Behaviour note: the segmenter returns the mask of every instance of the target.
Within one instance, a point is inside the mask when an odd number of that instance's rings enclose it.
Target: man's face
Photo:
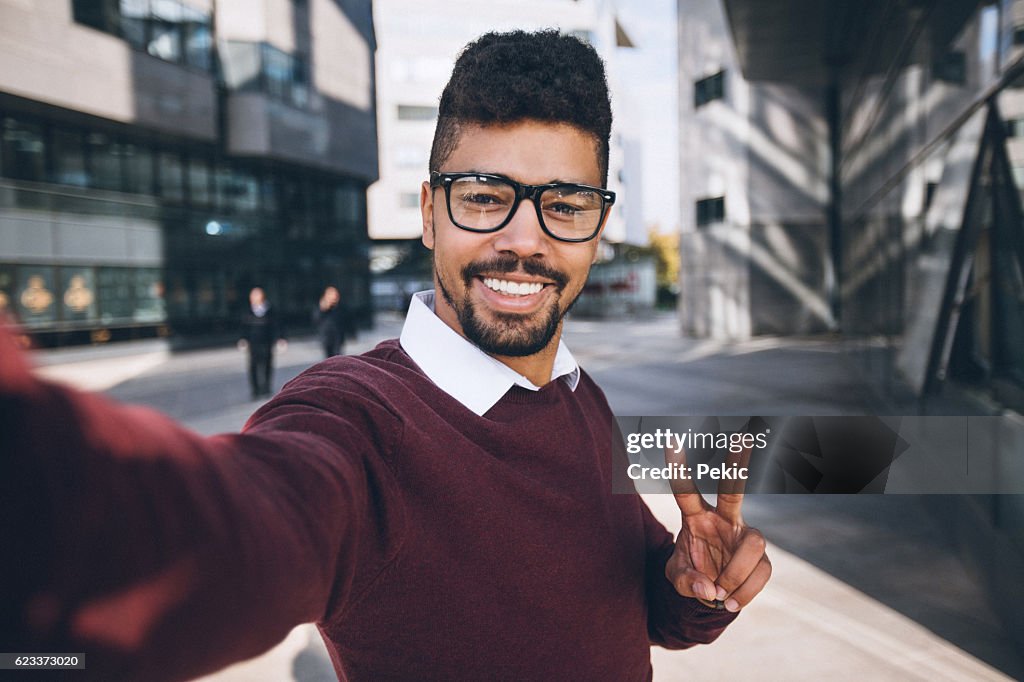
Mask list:
[[[434,251],[436,313],[450,326],[490,355],[518,357],[533,355],[547,347],[560,331],[562,317],[581,292],[595,255],[599,237],[584,243],[559,242],[543,232],[532,203],[523,199],[510,222],[496,233],[472,233],[452,224],[446,209],[444,188],[431,189],[425,182],[421,192],[424,244]],[[521,183],[534,185],[563,182],[600,186],[602,178],[598,162],[596,142],[591,135],[569,125],[526,121],[509,125],[463,126],[457,145],[440,170],[444,172],[477,172],[503,175]]]
[[[252,306],[257,306],[263,304],[265,300],[265,296],[264,292],[261,288],[257,287],[252,289],[249,296],[250,302]]]

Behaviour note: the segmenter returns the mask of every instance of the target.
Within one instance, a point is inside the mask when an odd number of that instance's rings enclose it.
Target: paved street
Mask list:
[[[947,546],[942,533],[912,496],[764,496],[749,497],[744,515],[770,539],[774,574],[771,584],[715,645],[682,652],[654,651],[656,679],[854,680],[998,680],[1024,677],[1024,663],[988,607],[981,590]],[[862,414],[877,410],[877,400],[827,340],[759,340],[731,345],[680,339],[673,316],[658,316],[630,323],[572,320],[565,338],[579,360],[605,390],[613,408],[619,415]],[[118,347],[53,351],[36,356],[43,374],[127,400],[156,406],[204,434],[238,429],[258,404],[250,401],[244,371],[244,354],[232,348],[170,354],[163,342],[152,341]],[[314,627],[302,625],[269,654],[203,679],[207,682],[254,680],[333,681],[333,672]],[[278,358],[277,387],[320,358],[313,341],[296,340]],[[382,316],[377,329],[347,347],[357,353],[399,332],[400,319]],[[655,513],[670,527],[678,527],[678,515],[671,496],[645,496]]]

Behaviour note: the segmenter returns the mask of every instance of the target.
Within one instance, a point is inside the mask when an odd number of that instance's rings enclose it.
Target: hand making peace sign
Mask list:
[[[747,605],[763,588],[771,575],[771,564],[765,553],[766,542],[761,532],[744,524],[740,513],[744,495],[745,480],[722,480],[718,485],[717,506],[713,507],[704,499],[692,479],[673,479],[671,481],[673,494],[682,515],[682,527],[675,542],[675,549],[666,566],[666,575],[680,595],[698,598],[707,606],[735,612]],[[751,449],[746,448],[738,453],[730,453],[726,459],[727,467],[748,467]],[[684,449],[676,453],[669,447],[665,454],[667,464],[686,465]]]

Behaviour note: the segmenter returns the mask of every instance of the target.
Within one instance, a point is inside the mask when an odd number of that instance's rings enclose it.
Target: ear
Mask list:
[[[429,182],[424,181],[421,186],[420,204],[422,221],[422,242],[426,248],[433,250],[435,241],[433,214],[433,197],[434,193]]]

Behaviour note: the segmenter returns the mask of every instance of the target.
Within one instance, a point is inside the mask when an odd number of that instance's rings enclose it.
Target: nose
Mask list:
[[[505,227],[495,233],[494,247],[497,251],[514,253],[521,258],[528,258],[539,255],[547,255],[549,248],[549,239],[541,227],[533,201],[528,197],[519,202],[511,219]]]

